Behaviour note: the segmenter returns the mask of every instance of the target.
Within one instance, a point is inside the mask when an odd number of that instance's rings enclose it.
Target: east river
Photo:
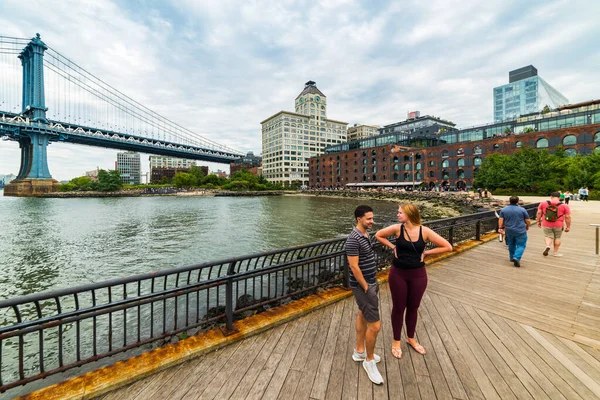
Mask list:
[[[365,202],[375,208],[376,229],[395,222],[397,204],[390,202],[298,196],[248,197],[154,197],[54,199],[5,197],[0,189],[0,298],[4,299],[22,295],[142,273],[189,265],[338,237],[352,230],[354,207]]]

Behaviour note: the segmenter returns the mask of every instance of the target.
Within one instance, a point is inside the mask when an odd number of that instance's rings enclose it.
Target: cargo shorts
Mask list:
[[[353,294],[359,309],[362,313],[367,322],[372,323],[376,322],[380,320],[379,305],[379,286],[377,282],[373,284],[369,284],[367,292],[364,291],[362,287],[352,288]]]
[[[553,239],[558,239],[562,238],[563,228],[557,228],[543,227],[543,232],[545,237]]]

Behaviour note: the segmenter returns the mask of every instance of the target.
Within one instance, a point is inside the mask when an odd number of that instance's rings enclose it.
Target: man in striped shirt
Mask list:
[[[354,361],[362,361],[363,367],[367,373],[370,380],[376,384],[383,384],[383,379],[377,368],[376,363],[380,361],[380,357],[374,353],[377,335],[381,327],[378,296],[379,288],[376,278],[376,265],[374,251],[367,230],[373,226],[373,209],[369,206],[363,205],[356,208],[355,212],[356,226],[348,236],[346,243],[346,253],[349,265],[349,285],[355,297],[359,310],[356,322],[356,345],[352,357]]]

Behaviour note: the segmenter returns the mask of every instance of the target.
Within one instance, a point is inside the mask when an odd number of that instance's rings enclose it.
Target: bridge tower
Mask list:
[[[18,140],[21,151],[21,165],[17,178],[4,187],[4,195],[13,196],[33,196],[44,193],[56,191],[59,183],[50,176],[47,160],[47,147],[50,142],[50,136],[41,132],[39,124],[37,129],[21,128]],[[36,34],[19,55],[23,69],[22,104],[23,108],[22,113],[23,117],[27,118],[32,122],[43,125],[47,124],[44,89],[43,61],[44,51],[48,48],[40,38],[40,34]]]

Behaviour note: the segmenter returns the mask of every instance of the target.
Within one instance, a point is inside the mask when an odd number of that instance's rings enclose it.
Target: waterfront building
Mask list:
[[[269,182],[278,183],[287,187],[294,183],[298,185],[309,185],[308,160],[312,157],[322,154],[325,146],[347,142],[347,122],[337,121],[327,117],[327,98],[317,87],[315,81],[307,81],[302,92],[295,98],[295,112],[281,111],[262,121],[262,161],[263,175]]]
[[[94,170],[85,172],[85,176],[90,178],[94,181],[98,181],[99,166]]]
[[[140,154],[136,152],[128,151],[117,153],[117,159],[115,167],[120,173],[121,179],[123,183],[128,184],[140,184],[141,165],[140,160]]]
[[[535,114],[541,112],[546,105],[550,109],[555,109],[563,105],[568,105],[568,99],[544,80],[537,75],[537,70],[534,66],[530,65],[509,72],[509,83],[504,85],[493,88],[494,118],[495,122],[513,119],[530,114]]]
[[[230,175],[232,175],[236,172],[240,170],[245,169],[252,173],[253,175],[258,176],[262,174],[262,157],[258,156],[255,156],[253,152],[248,152],[246,155],[230,163]]]
[[[451,121],[429,115],[421,116],[419,111],[414,111],[412,112],[408,112],[406,120],[386,125],[379,129],[379,134],[381,135],[391,133],[400,132],[410,134],[410,136],[416,138],[433,137],[433,136],[444,132],[456,130],[455,124]]]
[[[600,99],[581,103],[563,106],[547,113],[541,113],[506,121],[446,132],[418,141],[405,132],[384,134],[372,138],[326,147],[325,154],[309,159],[309,186],[318,188],[331,187],[418,187],[430,189],[437,187],[468,188],[472,186],[475,174],[485,158],[492,154],[510,154],[523,147],[546,150],[553,152],[557,146],[562,146],[567,156],[584,155],[600,151]]]
[[[377,135],[379,127],[372,125],[362,125],[354,124],[354,126],[348,128],[347,133],[347,141],[351,141],[356,140],[367,138]]]
[[[151,173],[153,168],[171,168],[188,169],[193,166],[196,166],[196,161],[187,159],[171,157],[163,156],[150,156],[149,158],[150,170]]]

